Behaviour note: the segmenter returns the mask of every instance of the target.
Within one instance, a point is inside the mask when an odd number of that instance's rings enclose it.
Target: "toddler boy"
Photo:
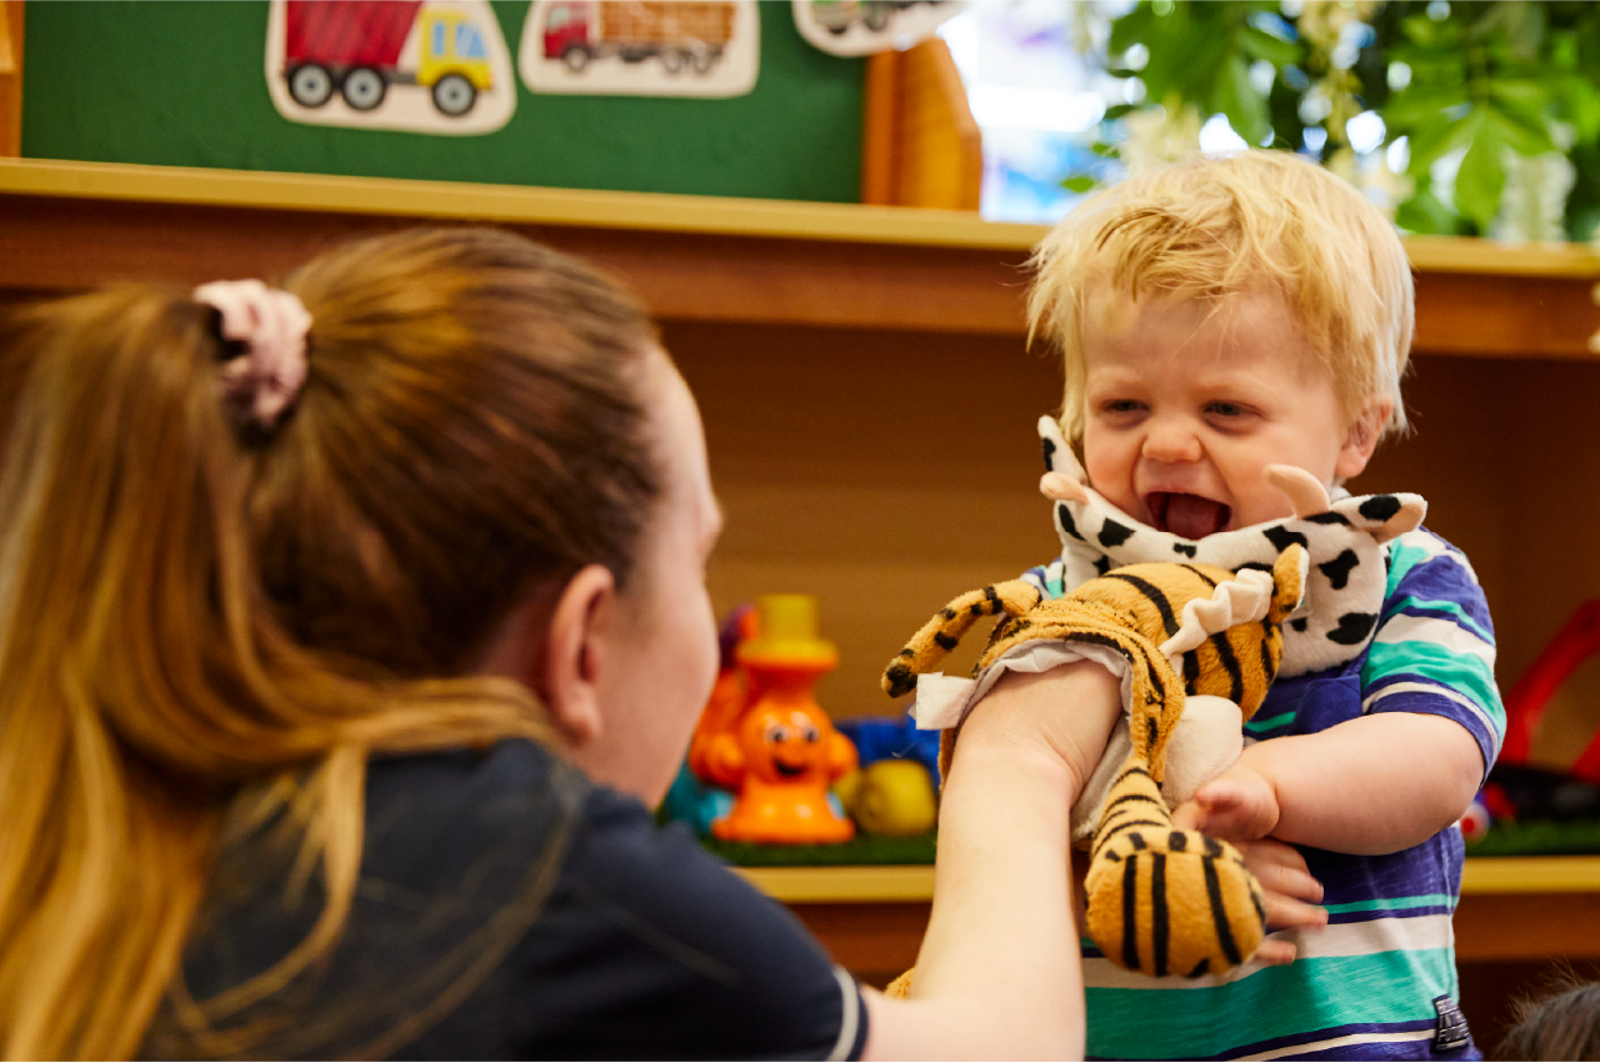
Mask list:
[[[1308,470],[1339,499],[1343,481],[1362,472],[1381,438],[1406,426],[1399,386],[1414,329],[1412,284],[1405,251],[1384,216],[1340,179],[1290,154],[1265,151],[1191,161],[1115,185],[1074,210],[1037,250],[1029,310],[1032,329],[1060,346],[1065,362],[1064,438],[1080,444],[1090,488],[1117,511],[1117,534],[1151,528],[1165,555],[1116,560],[1175,560],[1172,546],[1204,561],[1208,537],[1292,516],[1290,504],[1262,475],[1265,465],[1284,462]],[[1286,967],[1252,964],[1221,977],[1151,979],[1119,969],[1089,947],[1085,954],[1090,1058],[1478,1058],[1458,1008],[1451,919],[1459,891],[1463,849],[1454,827],[1497,753],[1505,718],[1493,676],[1493,634],[1483,595],[1464,555],[1420,527],[1387,542],[1380,604],[1285,635],[1320,641],[1306,653],[1286,644],[1285,671],[1245,731],[1256,743],[1176,814],[1178,824],[1239,842],[1270,837],[1295,845],[1326,892],[1327,927],[1282,931],[1299,957]],[[1059,595],[1084,574],[1059,561],[1029,574],[1050,595]],[[1341,588],[1349,558],[1312,556],[1313,569]]]

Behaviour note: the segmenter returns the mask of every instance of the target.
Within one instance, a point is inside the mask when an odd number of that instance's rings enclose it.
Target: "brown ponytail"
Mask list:
[[[317,259],[286,281],[312,314],[308,378],[294,410],[265,439],[244,438],[218,401],[216,316],[181,290],[125,285],[18,312],[0,333],[0,576],[0,1011],[0,1051],[7,1057],[124,1057],[136,1052],[179,963],[225,814],[245,795],[286,795],[323,870],[329,903],[312,933],[281,965],[198,1016],[209,1020],[271,992],[328,947],[343,926],[360,862],[366,756],[544,734],[537,704],[522,686],[469,674],[501,620],[524,597],[596,561],[625,581],[659,487],[635,378],[652,332],[642,308],[589,268],[509,234],[478,229],[409,232],[356,243]]]

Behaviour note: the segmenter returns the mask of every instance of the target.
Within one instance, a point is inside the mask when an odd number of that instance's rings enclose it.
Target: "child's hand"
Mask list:
[[[1255,841],[1240,841],[1235,843],[1250,870],[1262,887],[1268,931],[1320,927],[1327,924],[1327,910],[1317,906],[1323,896],[1323,887],[1310,873],[1300,852],[1286,843],[1268,838]],[[1260,947],[1255,957],[1268,965],[1286,964],[1295,960],[1296,948],[1292,942],[1268,937]]]
[[[1279,821],[1280,810],[1275,789],[1268,779],[1242,762],[1236,762],[1232,767],[1197,791],[1193,799],[1174,811],[1174,823],[1180,829],[1193,829],[1234,843],[1255,841],[1271,834]]]
[[[1267,778],[1244,763],[1236,763],[1218,778],[1200,788],[1193,799],[1174,811],[1174,824],[1181,829],[1195,829],[1233,843],[1262,887],[1269,930],[1318,927],[1327,924],[1327,912],[1316,905],[1323,897],[1323,887],[1310,874],[1300,853],[1290,845],[1267,837],[1278,823],[1280,812],[1275,789]],[[1294,960],[1297,950],[1291,941],[1269,938],[1263,942],[1255,958],[1270,965],[1286,964]]]

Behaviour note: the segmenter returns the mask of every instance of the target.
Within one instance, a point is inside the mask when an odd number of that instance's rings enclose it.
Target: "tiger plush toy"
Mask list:
[[[1196,832],[1175,830],[1169,809],[1238,755],[1241,724],[1260,706],[1283,658],[1283,623],[1302,603],[1309,559],[1302,545],[1289,544],[1268,573],[1252,568],[1235,573],[1206,564],[1171,562],[1128,565],[1086,582],[1062,598],[1042,602],[1038,588],[1019,579],[958,596],[921,628],[885,671],[883,687],[892,696],[956,683],[954,702],[946,691],[930,699],[945,702],[939,710],[928,705],[929,689],[918,692],[918,726],[943,726],[940,767],[946,771],[964,714],[987,690],[1011,657],[1031,653],[1065,654],[1029,671],[1083,656],[1095,659],[1124,676],[1129,703],[1106,753],[1074,811],[1074,840],[1090,848],[1086,890],[1088,931],[1103,954],[1121,966],[1152,976],[1220,974],[1250,959],[1266,934],[1261,890],[1235,847]],[[1214,730],[1234,744],[1197,773],[1190,769],[1186,793],[1162,795],[1175,734],[1185,713],[1214,703],[1229,706]],[[931,671],[980,617],[1002,616],[971,680],[950,680]],[[910,984],[905,976],[894,987],[904,994]]]

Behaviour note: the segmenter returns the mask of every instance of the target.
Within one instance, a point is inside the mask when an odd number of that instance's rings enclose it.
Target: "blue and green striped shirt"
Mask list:
[[[1451,827],[1413,848],[1381,856],[1354,856],[1301,847],[1310,871],[1324,884],[1329,926],[1293,935],[1300,958],[1282,968],[1248,965],[1222,977],[1151,979],[1120,969],[1084,941],[1089,1057],[1108,1059],[1475,1059],[1480,1057],[1460,1017],[1451,920],[1459,895],[1463,850],[1459,832]],[[1468,730],[1480,744],[1486,771],[1498,752],[1506,721],[1493,673],[1495,651],[1492,626],[1478,579],[1463,554],[1432,533],[1420,528],[1388,544],[1388,579],[1379,627],[1365,653],[1341,667],[1279,680],[1245,730],[1254,739],[1314,733],[1369,712],[1418,712],[1450,717]]]

